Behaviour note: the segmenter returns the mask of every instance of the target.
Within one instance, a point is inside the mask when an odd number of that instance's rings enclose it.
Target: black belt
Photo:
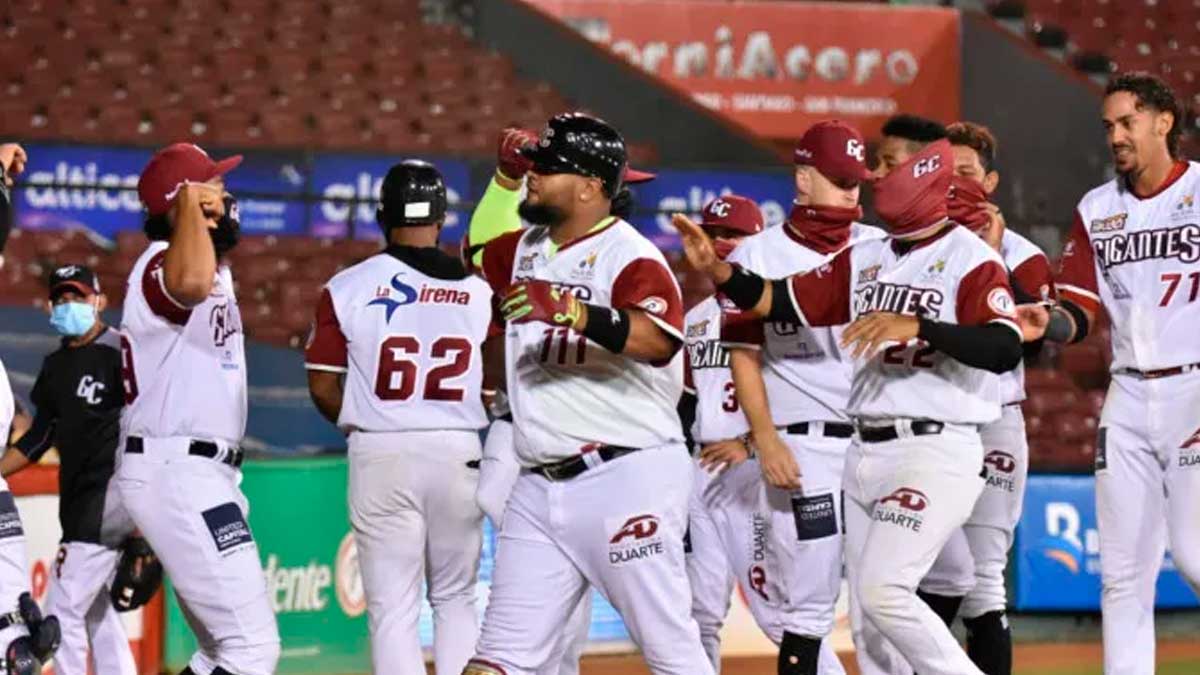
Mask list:
[[[244,457],[243,451],[238,447],[230,448],[223,456],[218,445],[209,441],[191,440],[188,450],[188,455],[203,457],[211,459],[219,459],[223,463],[237,468],[242,464]],[[145,454],[143,438],[130,436],[127,440],[125,452],[131,454]]]
[[[552,481],[564,481],[576,477],[590,468],[584,456],[590,454],[599,458],[601,462],[607,462],[626,455],[636,452],[639,448],[608,445],[603,445],[584,453],[561,461],[537,466],[531,471]]]
[[[859,436],[862,441],[868,443],[886,442],[898,439],[900,435],[895,425],[874,427],[866,426],[860,426],[858,430]],[[916,436],[941,434],[945,426],[943,422],[928,420],[915,420],[905,424],[911,428],[912,434]]]
[[[1118,370],[1117,373],[1134,375],[1142,379],[1156,379],[1174,376],[1194,371],[1200,369],[1200,363],[1193,363],[1179,366],[1161,369],[1144,371],[1130,368],[1123,368]]]
[[[826,437],[843,438],[850,438],[854,432],[854,425],[847,423],[823,422],[822,435]],[[788,425],[784,429],[788,434],[799,435],[808,435],[810,428],[810,422],[802,422]]]

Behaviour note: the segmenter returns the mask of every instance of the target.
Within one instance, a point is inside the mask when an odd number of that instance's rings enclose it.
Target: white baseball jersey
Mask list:
[[[850,388],[852,365],[838,346],[842,327],[811,328],[786,322],[767,322],[739,319],[737,310],[727,312],[722,338],[726,347],[763,349],[763,378],[774,422],[780,426],[805,421],[845,421]],[[840,249],[823,252],[812,248],[786,223],[743,240],[729,257],[729,261],[770,279],[781,278],[813,269],[829,261]],[[887,234],[879,228],[853,222],[847,246],[873,239],[883,239]]]
[[[1027,294],[1043,300],[1049,300],[1053,295],[1053,279],[1048,259],[1038,246],[1023,236],[1006,228],[1002,236],[1000,254],[1010,273],[1010,278]],[[1025,399],[1024,374],[1024,366],[1023,362],[1013,370],[999,375],[999,392],[1001,404],[1019,403]]]
[[[834,326],[848,323],[871,312],[891,312],[962,325],[980,325],[993,322],[1002,323],[1021,335],[1014,316],[1014,303],[1007,273],[1000,256],[970,230],[952,225],[930,238],[908,246],[891,239],[871,239],[843,251],[827,263],[805,274],[789,277],[790,299],[801,321],[810,326]],[[913,418],[965,424],[985,424],[998,418],[1000,411],[994,381],[988,372],[965,365],[917,339],[906,343],[894,343],[866,358],[855,361],[848,411],[852,417],[870,419]]]
[[[209,297],[190,310],[170,297],[165,287],[162,268],[168,242],[153,241],[135,263],[129,277],[121,324],[122,361],[126,400],[120,423],[124,436],[179,437],[223,441],[235,446],[244,436],[247,411],[246,366],[242,323],[228,266],[219,265]]]
[[[1088,192],[1079,203],[1071,233],[1063,253],[1057,288],[1062,297],[1095,313],[1102,303],[1112,323],[1113,372],[1124,369],[1156,370],[1200,362],[1200,273],[1200,163],[1179,162],[1162,187],[1155,194],[1142,198],[1133,193],[1120,177]]]
[[[692,437],[697,443],[704,444],[739,437],[749,430],[747,421],[740,409],[729,364],[729,354],[721,343],[721,306],[715,296],[706,298],[691,309],[685,316],[685,390],[697,397]]]
[[[509,323],[506,329],[507,389],[514,420],[514,446],[519,460],[527,466],[563,460],[598,444],[645,448],[683,441],[676,407],[682,390],[683,354],[677,353],[665,363],[647,363],[611,352],[571,330],[539,322]],[[498,292],[520,279],[540,279],[559,285],[584,302],[619,309],[640,309],[665,331],[682,342],[683,313],[679,287],[660,251],[625,221],[613,217],[598,225],[591,233],[557,248],[543,226],[510,232],[488,243],[482,265],[486,279]]]
[[[483,280],[465,273],[433,276],[384,251],[335,275],[327,284],[317,307],[315,328],[306,351],[306,369],[346,373],[342,406],[337,425],[344,431],[389,432],[431,430],[478,430],[488,423],[481,399],[482,367],[482,345],[491,322],[491,291]]]

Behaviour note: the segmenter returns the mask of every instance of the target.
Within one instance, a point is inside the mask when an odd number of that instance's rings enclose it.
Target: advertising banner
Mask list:
[[[768,226],[783,222],[790,210],[795,188],[792,167],[784,167],[776,172],[739,172],[696,170],[657,170],[657,179],[633,186],[636,209],[656,212],[635,214],[631,222],[662,250],[678,250],[681,246],[679,236],[670,221],[670,213],[677,212],[688,214],[697,219],[702,208],[707,202],[719,196],[735,193],[755,200],[759,205]]]
[[[960,100],[959,14],[953,9],[844,4],[703,0],[525,0],[574,27],[587,38],[604,46],[706,106],[752,129],[756,134],[777,139],[794,139],[811,122],[834,117],[853,121],[869,137],[875,135],[885,118],[902,110],[948,122],[958,119]]]
[[[282,654],[278,674],[370,672],[366,601],[358,568],[357,553],[349,523],[347,505],[347,463],[344,457],[247,462],[242,487],[250,502],[249,522],[260,552],[271,600],[277,615],[282,641]],[[168,595],[165,632],[165,665],[174,672],[185,666],[196,646],[172,593]],[[597,595],[593,605],[590,651],[628,647],[628,636],[615,610]],[[484,546],[478,585],[478,610],[481,617],[485,607],[494,559],[495,533],[485,520]],[[432,647],[432,610],[423,599],[419,627],[423,647]]]
[[[310,234],[321,237],[344,237],[353,235],[357,238],[381,239],[382,235],[375,218],[376,204],[372,201],[356,204],[334,201],[338,199],[357,199],[377,200],[385,173],[401,158],[391,155],[348,155],[318,154],[313,158],[311,192],[330,201],[317,201],[310,206]],[[447,190],[447,200],[451,208],[463,200],[478,197],[471,191],[469,166],[465,162],[449,160],[431,160],[443,175]],[[470,214],[452,210],[448,214],[441,235],[442,241],[459,242],[465,233]]]
[[[1014,606],[1021,611],[1039,610],[1062,611],[1076,610],[1099,611],[1101,591],[1100,550],[1095,508],[1095,482],[1093,476],[1075,475],[1065,476],[1031,475],[1028,480],[1024,509],[1017,529],[1014,550]],[[1156,606],[1160,608],[1192,608],[1198,606],[1197,599],[1176,570],[1169,553],[1161,565],[1156,591]]]
[[[153,153],[148,149],[118,148],[91,146],[29,144],[25,146],[30,160],[22,179],[25,185],[15,191],[16,228],[42,230],[86,228],[106,237],[114,237],[119,230],[140,229],[142,222],[142,208],[136,190],[139,174]]]

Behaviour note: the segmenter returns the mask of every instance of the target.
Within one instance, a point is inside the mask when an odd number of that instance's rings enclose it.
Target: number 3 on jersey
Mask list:
[[[399,335],[389,337],[381,343],[375,393],[383,401],[407,401],[414,395],[418,381],[421,377],[420,366],[417,360],[423,347],[416,336]],[[435,401],[463,401],[465,393],[464,389],[446,386],[444,381],[461,376],[469,370],[474,346],[467,338],[459,336],[444,336],[434,341],[429,349],[429,357],[440,362],[425,373],[421,399]]]

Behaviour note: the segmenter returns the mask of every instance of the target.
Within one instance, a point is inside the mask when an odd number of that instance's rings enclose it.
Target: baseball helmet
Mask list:
[[[550,119],[536,144],[522,148],[520,152],[533,163],[533,171],[543,174],[566,173],[598,178],[602,181],[605,193],[611,198],[620,190],[625,174],[627,162],[627,152],[624,139],[612,126],[600,119],[582,113],[574,112],[560,114]]]
[[[381,187],[380,204],[376,213],[377,222],[386,231],[392,227],[420,226],[441,223],[445,217],[447,206],[446,188],[441,174],[431,163],[409,158],[391,167],[385,177]]]

